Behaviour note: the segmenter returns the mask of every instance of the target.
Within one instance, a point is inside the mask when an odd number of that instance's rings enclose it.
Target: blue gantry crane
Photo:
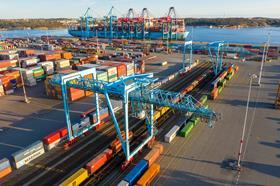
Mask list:
[[[145,145],[154,137],[153,128],[153,105],[166,106],[175,109],[196,114],[208,120],[210,126],[212,126],[212,122],[217,119],[216,113],[210,109],[205,107],[201,104],[195,98],[190,95],[183,95],[179,93],[162,90],[153,88],[153,84],[157,79],[153,78],[153,74],[137,74],[127,77],[123,77],[116,81],[111,83],[96,80],[96,68],[93,68],[73,73],[66,75],[54,75],[52,79],[49,80],[51,84],[57,85],[61,85],[64,108],[68,132],[68,139],[71,140],[81,135],[100,123],[99,106],[98,95],[103,94],[107,103],[109,112],[122,145],[123,150],[127,160],[129,160]],[[71,124],[69,105],[68,101],[67,88],[74,88],[94,92],[94,102],[96,109],[96,122],[83,128],[77,132],[73,132],[72,123]],[[132,152],[130,152],[129,131],[129,103],[136,105],[146,105],[145,115],[148,137]],[[110,96],[119,97],[123,104],[123,109],[125,132],[125,138],[122,137],[121,133],[120,124],[117,120],[110,100]],[[84,78],[90,75],[94,79]],[[86,122],[85,120],[80,122]]]
[[[187,61],[188,59],[188,63],[190,67],[191,66],[193,62],[193,44],[192,40],[188,41],[187,42],[187,38],[189,34],[189,32],[185,32],[184,39],[185,37],[185,42],[183,48],[183,72],[186,69],[187,65]],[[189,55],[188,56],[189,58],[187,59],[187,50],[189,51]]]

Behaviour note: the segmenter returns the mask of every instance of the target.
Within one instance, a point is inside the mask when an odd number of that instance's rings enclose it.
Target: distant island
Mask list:
[[[223,28],[239,28],[258,27],[270,27],[268,26],[275,27],[279,27],[280,25],[280,19],[272,18],[186,18],[185,21],[186,25],[191,26],[205,26]]]
[[[267,26],[280,27],[280,19],[272,18],[185,18],[185,22],[187,26],[207,26],[217,28],[236,28],[257,27],[269,27]],[[54,19],[0,19],[0,30],[33,29],[47,30],[48,29],[66,29],[69,25],[78,23],[78,19],[56,18],[58,19],[52,18]]]

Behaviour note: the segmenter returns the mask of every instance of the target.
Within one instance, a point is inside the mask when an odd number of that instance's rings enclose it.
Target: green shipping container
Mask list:
[[[208,99],[207,95],[203,95],[200,99],[199,101],[202,105],[206,105],[204,104],[206,103]]]
[[[97,71],[97,80],[104,81],[108,82],[108,79],[107,72],[99,71]]]
[[[108,77],[108,82],[114,82],[114,81],[118,80],[117,74],[115,74],[113,75]]]
[[[201,120],[201,118],[197,116],[192,116],[191,121],[191,123],[192,121],[194,125],[200,124],[199,123]]]
[[[233,76],[232,72],[231,74],[229,74],[226,76],[226,80],[231,80]]]
[[[218,93],[220,94],[222,92],[223,88],[224,87],[220,86],[218,88]]]
[[[179,132],[180,136],[185,137],[187,137],[193,128],[194,127],[194,123],[191,121],[190,120],[180,132],[180,134]]]

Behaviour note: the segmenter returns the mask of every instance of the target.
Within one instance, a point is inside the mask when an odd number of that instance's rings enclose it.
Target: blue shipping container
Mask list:
[[[134,184],[141,176],[148,168],[148,164],[146,160],[141,160],[125,177],[123,180],[127,181],[129,184],[130,185],[134,185]]]

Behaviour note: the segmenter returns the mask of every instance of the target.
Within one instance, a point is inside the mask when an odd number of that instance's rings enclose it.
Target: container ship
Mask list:
[[[157,40],[182,40],[185,38],[186,34],[185,22],[183,18],[177,18],[174,6],[170,8],[167,16],[156,18],[152,17],[147,8],[143,8],[141,15],[137,15],[131,7],[126,16],[122,17],[118,17],[113,14],[114,7],[112,7],[107,15],[100,19],[94,18],[88,15],[90,8],[88,8],[85,14],[80,18],[79,23],[75,25],[71,25],[68,30],[69,34],[75,37],[90,38],[94,37],[112,39],[138,39],[142,40],[146,39]]]

